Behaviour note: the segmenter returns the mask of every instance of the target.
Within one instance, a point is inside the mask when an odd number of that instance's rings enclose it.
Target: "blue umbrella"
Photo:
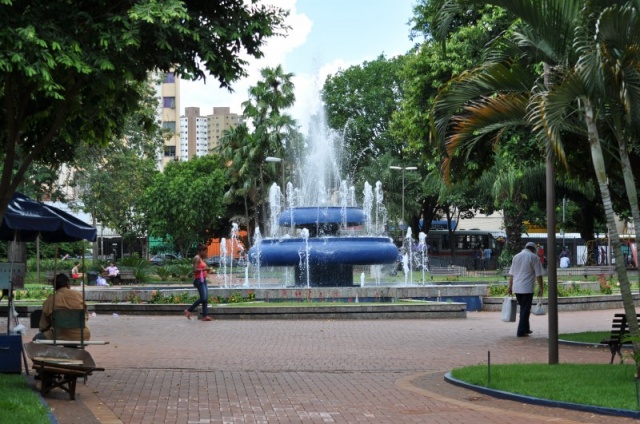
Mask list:
[[[97,236],[96,228],[60,209],[31,199],[24,195],[16,192],[6,210],[0,228],[0,240],[34,241],[39,233],[43,242],[70,242],[84,240],[95,241]]]

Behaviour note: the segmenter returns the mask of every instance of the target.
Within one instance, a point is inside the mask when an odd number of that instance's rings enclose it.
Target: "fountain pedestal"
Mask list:
[[[353,287],[353,265],[345,264],[317,264],[311,263],[309,266],[309,286],[314,287]],[[307,287],[307,270],[305,265],[295,268],[295,285],[299,287]]]

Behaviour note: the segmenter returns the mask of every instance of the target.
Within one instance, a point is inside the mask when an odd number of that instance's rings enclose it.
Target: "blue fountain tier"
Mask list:
[[[292,225],[298,228],[321,224],[338,224],[345,222],[350,226],[361,225],[365,223],[365,215],[362,209],[354,207],[344,207],[346,208],[331,206],[325,207],[300,207],[288,209],[280,213],[279,218],[279,225],[287,227]]]
[[[307,245],[310,264],[326,264],[330,266],[334,264],[357,265],[388,264],[395,263],[399,253],[398,249],[389,237],[318,237],[305,240],[301,238],[263,239],[260,248],[260,266],[296,266],[306,263]],[[257,263],[257,245],[248,250],[251,263]]]

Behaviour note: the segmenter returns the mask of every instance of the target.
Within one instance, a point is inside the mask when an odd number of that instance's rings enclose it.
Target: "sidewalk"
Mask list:
[[[286,320],[201,322],[188,320],[183,316],[97,316],[90,319],[93,338],[110,341],[109,345],[88,347],[98,365],[107,369],[90,377],[86,386],[78,385],[76,401],[69,401],[66,393],[54,390],[46,399],[59,423],[388,423],[565,423],[636,422],[631,419],[604,416],[555,408],[549,408],[496,399],[444,383],[443,374],[455,367],[486,362],[490,350],[492,363],[548,362],[547,316],[532,316],[532,338],[515,338],[516,324],[501,322],[499,312],[470,312],[467,319],[435,320],[290,321]],[[599,311],[559,313],[560,333],[608,329],[615,309]],[[609,362],[608,350],[560,345],[560,362]]]

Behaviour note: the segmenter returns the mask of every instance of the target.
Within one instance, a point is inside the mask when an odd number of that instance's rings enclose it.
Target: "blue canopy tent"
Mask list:
[[[40,236],[41,240],[48,243],[82,241],[82,240],[95,241],[97,237],[97,232],[96,228],[60,209],[32,199],[16,191],[5,212],[0,227],[0,240],[25,242],[34,241]],[[12,296],[13,288],[21,285],[16,285],[13,261],[0,275],[0,288],[5,289],[9,292],[9,303],[8,308],[10,314],[12,310]],[[9,321],[6,326],[9,333]]]
[[[35,201],[20,193],[15,193],[4,214],[0,228],[0,240],[35,241],[39,234],[43,242],[69,242],[85,240],[95,241],[97,236],[96,228],[60,209],[41,202]]]

